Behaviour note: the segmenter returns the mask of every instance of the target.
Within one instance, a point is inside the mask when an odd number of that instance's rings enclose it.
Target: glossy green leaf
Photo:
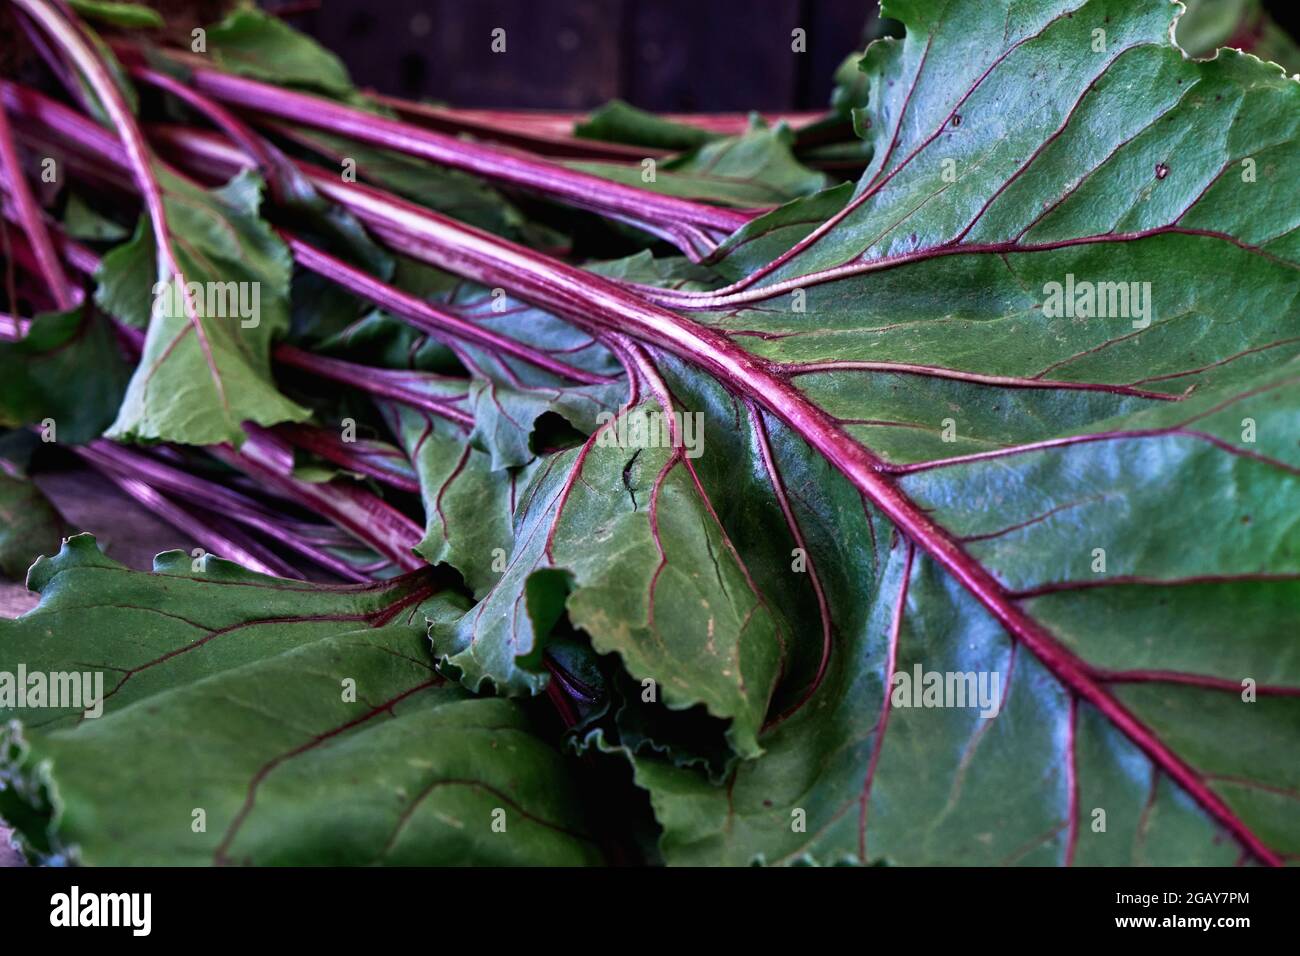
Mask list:
[[[724,786],[647,754],[636,757],[638,778],[652,793],[669,862],[885,861],[896,863],[1274,863],[1300,852],[1293,803],[1300,732],[1300,676],[1284,646],[1294,629],[1300,567],[1300,417],[1299,211],[1286,172],[1297,159],[1300,87],[1274,66],[1228,51],[1205,63],[1187,60],[1169,41],[1172,4],[1092,3],[892,3],[884,11],[906,22],[908,37],[869,48],[871,166],[849,200],[816,228],[779,232],[822,195],[776,212],[720,252],[733,284],[711,293],[652,293],[662,303],[722,332],[795,391],[769,399],[784,420],[738,407],[749,427],[720,429],[711,450],[737,431],[767,435],[769,472],[791,522],[782,549],[806,540],[805,601],[816,596],[831,644],[821,676],[786,693],[759,741],[766,754],[740,765]],[[999,681],[988,708],[890,694],[919,672]],[[850,485],[843,470],[860,460],[877,476]],[[796,646],[820,646],[815,626],[805,621]],[[707,391],[687,377],[671,382],[677,396]],[[771,600],[785,606],[797,580]],[[839,460],[833,469],[809,440]]]

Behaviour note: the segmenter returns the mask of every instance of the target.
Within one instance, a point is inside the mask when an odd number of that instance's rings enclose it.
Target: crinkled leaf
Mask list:
[[[582,447],[552,455],[540,463],[515,508],[513,545],[497,584],[456,626],[432,625],[433,648],[472,690],[489,683],[508,693],[537,692],[547,682],[540,660],[547,638],[562,615],[588,635],[597,653],[617,653],[632,678],[657,682],[658,698],[677,710],[703,703],[713,716],[731,721],[728,739],[738,754],[758,754],[757,734],[785,654],[783,624],[772,616],[693,474],[693,463],[680,448],[664,447],[664,419],[651,413],[657,406],[649,402],[608,421]]]
[[[473,346],[461,350],[474,376],[469,403],[475,420],[470,442],[490,455],[492,469],[521,467],[552,446],[568,445],[594,431],[601,416],[613,413],[626,395],[626,383],[616,377],[621,368],[609,349],[590,334],[528,303],[464,281],[452,288],[444,301],[458,313],[492,331],[514,338],[575,368],[611,378],[608,383],[578,384],[560,379],[521,360],[493,355]]]
[[[869,103],[869,86],[861,66],[864,54],[856,51],[845,58],[835,72],[831,101],[831,106],[834,111],[846,117],[851,117],[856,112],[864,108]]]
[[[652,746],[638,740],[636,720],[656,720],[633,696],[619,728],[665,829],[661,848],[670,863],[831,862],[1083,864],[1104,865],[1231,864],[1243,851],[1183,790],[1098,710],[1077,699],[944,571],[912,549],[877,511],[863,508],[858,492],[784,428],[767,419],[772,466],[802,540],[776,526],[782,511],[744,489],[748,506],[723,516],[759,581],[766,553],[771,573],[780,573],[775,560],[800,546],[807,557],[802,571],[785,564],[785,584],[765,589],[788,619],[802,621],[788,677],[759,740],[764,756],[738,764],[723,784],[713,784],[704,769],[682,769],[700,757],[698,735],[683,742],[660,722],[651,723]],[[1274,787],[1291,787],[1296,718],[1288,698],[1267,694],[1248,705],[1238,696],[1244,676],[1270,688],[1294,686],[1297,674],[1285,661],[1286,623],[1300,594],[1290,583],[1130,585],[1044,595],[1026,602],[1074,651],[1115,678],[1114,689],[1233,794],[1270,838],[1286,840],[1286,800],[1268,801]],[[983,678],[996,717],[981,718],[976,692],[965,706],[885,706],[888,674],[926,672]],[[757,425],[741,411],[742,427],[711,429],[702,461],[749,453]],[[833,643],[824,675],[815,677],[821,642],[816,591],[824,593]],[[1015,552],[1038,563],[1059,544],[1026,540]],[[1200,708],[1208,709],[1216,726],[1178,725]],[[752,525],[765,513],[772,524],[765,543]],[[962,503],[972,492],[960,484],[944,490]],[[691,380],[673,381],[676,394],[691,396]],[[1107,813],[1105,831],[1092,829],[1098,807]],[[726,481],[719,473],[701,472],[706,487]],[[1178,674],[1212,686],[1179,686]],[[1147,505],[1153,525],[1163,504]],[[1230,631],[1242,637],[1226,645],[1219,636]],[[1253,621],[1246,635],[1233,620]]]
[[[477,379],[469,392],[475,423],[470,442],[490,455],[492,469],[522,466],[533,460],[544,448],[536,447],[537,423],[547,413],[558,415],[582,434],[594,431],[598,417],[615,406],[621,388],[618,384],[562,387],[503,384],[491,380]]]
[[[619,675],[613,684],[611,696],[613,737],[627,754],[661,758],[667,764],[682,768],[698,768],[708,773],[709,780],[720,783],[737,759],[718,727],[719,721],[699,705],[685,710],[674,710],[651,698],[652,685],[633,681],[625,675]],[[590,733],[578,743],[579,752],[594,744],[605,750],[611,750],[604,728]]]

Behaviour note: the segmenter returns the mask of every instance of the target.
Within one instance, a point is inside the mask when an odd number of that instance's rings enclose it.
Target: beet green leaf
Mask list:
[[[669,859],[883,859],[895,862],[1215,862],[1237,853],[1217,835],[1229,831],[1253,860],[1297,853],[1292,800],[1300,719],[1296,672],[1283,648],[1294,628],[1300,560],[1294,502],[1300,492],[1297,211],[1284,173],[1296,161],[1300,87],[1275,67],[1227,50],[1210,62],[1190,62],[1168,40],[1172,6],[1092,3],[886,5],[909,35],[869,49],[871,168],[839,211],[766,263],[737,238],[719,252],[737,283],[712,293],[657,293],[657,301],[691,317],[689,358],[754,356],[761,379],[742,383],[779,420],[751,427],[771,434],[771,460],[788,485],[791,516],[825,544],[809,561],[838,575],[845,540],[875,541],[849,558],[863,578],[848,594],[815,582],[835,637],[828,667],[809,700],[762,738],[767,755],[739,767],[727,788],[641,758],[637,774],[654,796]],[[916,670],[1000,677],[996,721],[885,691]],[[835,477],[807,459],[816,448],[868,499],[865,517],[843,508]],[[787,208],[746,228],[753,237],[794,217]]]
[[[410,622],[455,612],[456,597],[436,598],[437,578],[422,571],[379,585],[325,587],[257,575],[221,561],[178,553],[159,555],[153,575],[130,571],[101,555],[91,537],[70,538],[58,557],[37,562],[30,583],[43,594],[39,607],[15,622],[0,622],[0,648],[31,671],[103,673],[102,715],[83,718],[77,709],[46,709],[0,730],[0,804],[28,850],[37,857],[92,864],[424,864],[447,863],[581,864],[599,861],[599,852],[584,828],[558,754],[536,736],[520,706],[505,700],[473,699],[435,673],[422,628]],[[143,788],[149,799],[114,798]]]

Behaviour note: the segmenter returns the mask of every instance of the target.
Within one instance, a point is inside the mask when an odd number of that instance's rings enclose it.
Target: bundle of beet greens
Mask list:
[[[243,6],[200,25],[127,2],[9,0],[0,106],[4,311],[0,321],[0,567],[41,596],[35,610],[0,625],[0,816],[31,860],[102,864],[763,863],[1278,864],[1300,854],[1300,365],[1300,82],[1274,63],[1231,49],[1198,61],[1173,41],[1181,5],[1162,0],[894,0],[883,11],[905,30],[852,59],[825,116],[659,118],[616,103],[587,118],[455,109],[360,92],[335,57],[279,20]],[[158,554],[152,573],[127,568],[65,522],[29,476],[73,463],[131,497],[201,548]]]

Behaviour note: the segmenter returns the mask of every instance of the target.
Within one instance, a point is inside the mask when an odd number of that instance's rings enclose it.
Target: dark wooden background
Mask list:
[[[462,107],[589,109],[617,96],[645,109],[668,112],[819,109],[827,103],[834,69],[851,51],[861,48],[877,17],[878,0],[262,0],[263,7],[283,11],[294,25],[314,35],[342,57],[357,82],[384,92],[414,98],[428,97]],[[1293,36],[1300,34],[1300,1],[1264,0],[1264,8]],[[490,52],[491,30],[505,28],[508,48],[502,55]],[[791,31],[798,26],[806,30],[807,52],[791,52]]]
[[[322,0],[319,9],[291,16],[290,22],[315,36],[342,57],[358,83],[395,95],[441,99],[454,106],[587,109],[618,96],[643,108],[664,111],[705,111],[814,109],[826,105],[836,65],[863,42],[866,26],[876,13],[876,0]],[[491,53],[491,33],[496,26],[506,30],[506,53]],[[797,27],[806,30],[806,53],[791,52],[791,32]]]

